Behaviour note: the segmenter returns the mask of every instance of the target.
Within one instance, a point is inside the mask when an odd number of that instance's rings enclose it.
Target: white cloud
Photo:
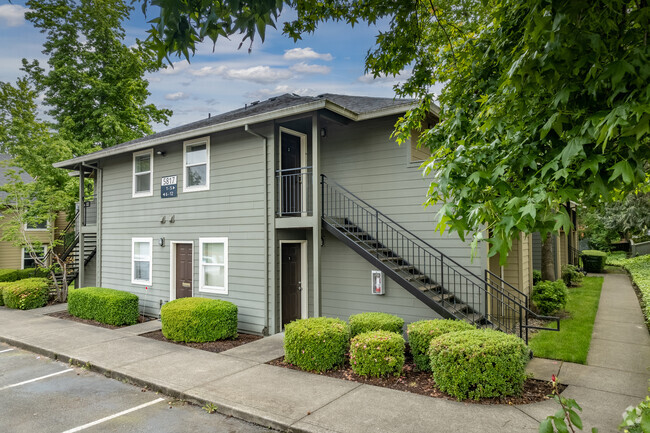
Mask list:
[[[323,54],[315,52],[312,48],[308,47],[306,48],[295,48],[287,50],[286,49],[283,57],[287,60],[317,59],[328,61],[333,60],[333,56],[329,53],[325,53]]]
[[[25,21],[24,15],[29,9],[25,7],[18,5],[7,4],[5,5],[0,5],[0,22],[3,22],[6,26],[11,27],[17,27],[22,25]]]
[[[288,85],[278,85],[271,89],[267,88],[264,88],[253,91],[246,92],[244,96],[250,99],[265,99],[270,97],[288,93],[293,93],[304,96],[309,95],[314,95],[317,93],[314,89],[306,88],[295,88]]]
[[[164,69],[160,69],[160,73],[166,75],[174,75],[179,73],[183,71],[189,67],[189,63],[185,60],[184,60],[177,62],[173,62],[171,66],[169,65]]]
[[[189,95],[183,92],[177,92],[173,93],[170,93],[165,95],[165,99],[171,101],[176,101],[184,99],[188,99]]]
[[[190,74],[201,77],[213,75],[220,76],[226,79],[235,80],[240,80],[266,84],[277,82],[293,77],[293,73],[286,69],[272,68],[268,66],[256,66],[240,69],[229,68],[225,66],[206,66],[199,69],[189,71]]]
[[[331,68],[327,66],[323,65],[312,64],[308,64],[304,62],[299,63],[294,65],[290,67],[290,70],[297,73],[308,74],[320,74],[325,75],[331,73]]]

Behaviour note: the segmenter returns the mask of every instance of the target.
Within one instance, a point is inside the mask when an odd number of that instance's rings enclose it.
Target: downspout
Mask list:
[[[264,170],[264,204],[265,215],[264,219],[265,223],[264,232],[264,285],[265,289],[264,296],[264,324],[263,335],[269,335],[269,291],[268,258],[269,234],[269,220],[268,197],[268,138],[250,129],[248,124],[244,125],[244,130],[250,134],[263,140]]]

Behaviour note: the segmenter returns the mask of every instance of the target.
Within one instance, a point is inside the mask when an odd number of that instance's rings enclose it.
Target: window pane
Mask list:
[[[194,146],[186,146],[186,165],[190,165],[203,163],[207,163],[207,148],[206,144],[202,144]]]
[[[134,279],[138,280],[149,281],[149,261],[134,261]]]
[[[149,259],[149,243],[147,242],[135,242],[134,247],[134,260],[148,261]]]
[[[150,175],[148,174],[143,174],[141,175],[136,175],[136,192],[149,192],[150,190]]]
[[[186,186],[193,186],[206,185],[206,165],[200,165],[199,166],[187,167],[187,179]]]
[[[47,221],[41,221],[43,222],[33,223],[35,224],[29,223],[27,223],[27,228],[30,229],[47,229]]]
[[[135,160],[135,173],[139,173],[151,170],[150,169],[150,155],[149,154],[145,155],[137,156]]]
[[[224,287],[224,267],[219,265],[208,265],[204,267],[204,283],[206,286],[217,287]]]
[[[203,243],[203,263],[208,264],[224,264],[224,243]]]

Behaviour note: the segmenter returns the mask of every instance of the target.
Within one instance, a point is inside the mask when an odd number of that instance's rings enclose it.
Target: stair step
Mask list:
[[[445,301],[448,302],[455,297],[454,296],[454,295],[450,293],[442,293],[444,294],[439,294],[432,297],[433,300],[437,302],[441,302]]]
[[[356,243],[370,245],[378,245],[382,244],[378,241],[370,239],[366,240],[357,240]],[[373,249],[376,250],[378,249]]]
[[[426,275],[422,274],[412,274],[406,277],[405,276],[405,280],[410,281],[415,281],[424,279],[428,278]]]
[[[455,303],[457,304],[452,304],[450,308],[454,313],[459,312],[465,314],[465,312],[469,309],[469,305],[464,303]]]
[[[484,316],[478,313],[467,313],[462,316],[462,320],[466,321],[470,323],[479,323],[483,321],[484,320]]]
[[[389,256],[387,257],[383,257],[379,259],[379,260],[383,262],[398,261],[402,261],[403,259],[399,256]]]
[[[409,265],[401,265],[403,266],[398,266],[392,269],[399,272],[400,271],[411,271],[416,269],[415,266]]]
[[[436,291],[442,288],[441,287],[439,284],[425,284],[423,285],[418,287],[418,289],[424,292],[425,291]]]

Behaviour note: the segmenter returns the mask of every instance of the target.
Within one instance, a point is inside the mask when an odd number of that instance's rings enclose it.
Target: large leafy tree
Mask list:
[[[148,83],[144,78],[144,73],[159,69],[159,64],[151,50],[139,41],[132,47],[124,45],[125,33],[122,24],[129,16],[131,9],[123,0],[31,0],[26,3],[30,9],[25,17],[46,36],[43,53],[48,56],[48,67],[44,68],[36,61],[23,60],[24,69],[38,90],[44,92],[44,101],[58,131],[69,136],[82,145],[81,149],[74,149],[76,154],[86,153],[95,146],[107,147],[152,133],[151,123],[166,123],[171,112],[148,103]]]
[[[398,122],[395,137],[404,142],[421,124],[434,99],[431,89],[438,82],[445,87],[435,98],[441,109],[439,122],[420,136],[419,144],[433,151],[423,170],[432,176],[428,204],[442,203],[439,227],[480,239],[489,232],[490,254],[502,253],[502,261],[518,233],[541,232],[544,239],[549,233],[572,226],[564,205],[571,200],[591,205],[609,199],[611,190],[623,194],[634,189],[646,176],[650,146],[650,50],[648,43],[650,8],[645,0],[422,0],[411,2],[375,0],[292,0],[285,2],[297,11],[298,19],[285,25],[284,31],[296,40],[305,32],[315,32],[320,22],[340,19],[351,24],[389,19],[389,29],[377,35],[377,44],[368,54],[365,67],[376,75],[412,70],[411,77],[395,89],[398,95],[419,97],[423,104]],[[161,56],[172,53],[188,56],[197,40],[239,33],[244,40],[264,35],[263,27],[275,24],[282,1],[211,1],[186,4],[188,19],[174,15],[181,2],[160,0],[161,12],[150,32]]]

